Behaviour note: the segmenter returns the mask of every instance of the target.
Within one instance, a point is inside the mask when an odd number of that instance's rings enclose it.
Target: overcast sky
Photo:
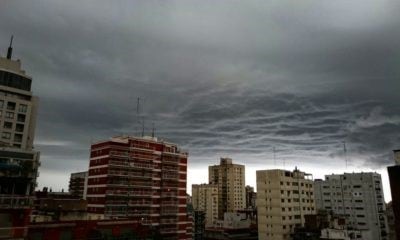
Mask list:
[[[189,167],[188,184],[207,182],[207,165],[219,163],[219,156],[232,157],[235,162],[247,165],[247,184],[255,185],[255,169],[282,168],[292,169],[296,166],[314,174],[314,178],[321,178],[325,174],[358,171],[378,171],[384,177],[386,200],[390,199],[386,169],[393,161],[392,150],[400,147],[400,2],[396,0],[326,0],[208,1],[107,1],[1,0],[0,6],[0,55],[5,55],[10,35],[14,34],[14,58],[20,58],[24,68],[33,78],[33,91],[40,99],[35,145],[41,156],[39,187],[49,186],[56,190],[67,187],[70,172],[87,170],[89,149],[92,141],[102,140],[118,134],[137,134],[139,130],[136,112],[136,98],[142,98],[142,112],[146,120],[146,133],[150,134],[152,123],[156,125],[156,135],[160,138],[176,143],[189,152]],[[346,170],[343,142],[346,142],[348,165]]]

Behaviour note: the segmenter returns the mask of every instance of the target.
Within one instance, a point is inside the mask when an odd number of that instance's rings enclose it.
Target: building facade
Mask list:
[[[74,196],[80,197],[82,199],[86,199],[87,188],[88,178],[88,173],[86,170],[85,172],[81,172],[73,173],[70,175],[69,188],[69,193]]]
[[[222,221],[224,218],[224,213],[229,212],[235,212],[246,208],[245,176],[245,165],[233,164],[232,159],[228,158],[220,158],[220,164],[218,165],[209,166],[209,183],[218,186],[218,218]]]
[[[192,237],[187,235],[187,227],[189,223],[187,219],[186,200],[187,153],[180,151],[177,145],[158,140],[152,137],[138,137],[122,136],[92,144],[88,177],[88,188],[87,193],[88,209],[89,213],[104,214],[106,219],[126,218],[133,219],[152,226],[158,228],[164,239],[186,239]]]
[[[218,218],[218,186],[211,184],[193,184],[192,187],[192,201],[193,207],[195,211],[203,211],[205,214],[205,226],[210,227],[214,226],[217,222]]]
[[[257,209],[256,208],[256,192],[254,191],[254,187],[248,186],[245,187],[246,195],[246,209],[251,210]]]
[[[315,210],[314,193],[312,175],[297,170],[291,171],[276,169],[271,170],[260,170],[256,172],[257,184],[257,198],[256,202],[257,206],[258,232],[259,239],[283,240],[290,239],[296,227],[303,227],[305,223],[305,215],[315,214]]]
[[[387,229],[387,222],[385,214],[385,206],[381,176],[377,173],[347,173],[336,175],[327,175],[324,180],[317,179],[314,184],[315,188],[315,194],[316,206],[318,210],[326,210],[338,214],[346,216],[346,221],[348,225],[354,229],[360,230],[364,232],[369,231],[364,237],[365,240],[386,240],[388,232]]]
[[[387,167],[388,173],[392,199],[392,209],[394,218],[395,226],[395,230],[397,239],[400,239],[400,148],[399,150],[395,150],[393,151],[394,155],[395,165]]]
[[[29,214],[32,208],[34,191],[38,174],[39,160],[39,152],[33,150],[33,146],[38,98],[33,95],[31,90],[32,78],[25,73],[22,69],[20,60],[12,60],[12,48],[10,43],[6,57],[0,57],[0,227],[0,237],[11,238],[25,237],[26,233],[25,225],[29,222]]]

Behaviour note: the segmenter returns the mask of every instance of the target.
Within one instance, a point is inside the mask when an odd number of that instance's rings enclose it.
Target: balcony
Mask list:
[[[110,160],[109,163],[109,165],[118,166],[129,167],[133,168],[148,169],[153,169],[153,164],[135,163],[134,162],[122,161]]]
[[[30,208],[33,204],[33,197],[31,196],[26,196],[0,195],[0,208],[12,208],[16,209],[21,208]]]
[[[162,179],[175,180],[179,180],[179,174],[175,173],[165,173],[162,175]]]
[[[110,154],[109,152],[110,157],[125,158],[125,159],[129,157],[127,153],[116,152],[114,151],[110,151]]]
[[[179,230],[176,228],[162,228],[161,230],[160,228],[160,233],[162,234],[175,233]]]
[[[177,167],[173,166],[163,166],[162,169],[164,171],[179,171],[179,168],[176,166]]]
[[[175,164],[176,164],[176,165],[180,163],[179,159],[171,158],[167,157],[162,159],[162,163]]]
[[[108,173],[109,175],[122,177],[131,178],[152,178],[152,174],[144,174],[140,172],[130,171],[125,171],[109,170]]]
[[[161,210],[161,215],[174,215],[178,214],[178,208],[176,207],[162,207]]]
[[[177,218],[169,218],[167,219],[161,219],[160,222],[162,224],[177,224],[178,220]]]
[[[138,200],[136,201],[129,201],[128,205],[131,206],[148,206],[152,205],[152,201]]]
[[[163,206],[177,206],[179,204],[178,201],[162,201],[161,204]]]
[[[175,192],[162,192],[161,195],[161,197],[176,197],[179,195]]]

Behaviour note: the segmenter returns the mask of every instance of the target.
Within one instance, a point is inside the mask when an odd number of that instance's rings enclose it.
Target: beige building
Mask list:
[[[205,214],[205,223],[206,227],[211,227],[217,224],[218,216],[218,188],[216,185],[208,184],[193,184],[192,187],[192,199],[193,209],[196,211],[203,211]]]
[[[311,214],[315,214],[315,208],[312,175],[300,171],[296,169],[291,171],[277,169],[269,170],[260,170],[256,172],[257,184],[257,198],[256,203],[257,207],[259,240],[284,240],[291,239],[290,235],[297,226],[304,226],[305,220],[303,215]]]
[[[32,95],[31,86],[32,78],[26,74],[24,70],[21,69],[21,62],[18,60],[13,60],[0,57],[0,138],[0,147],[6,147],[17,148],[27,150],[32,150],[34,137],[36,117],[38,98]]]
[[[245,165],[233,164],[232,159],[228,158],[220,158],[220,165],[209,166],[209,182],[218,186],[218,205],[219,203],[218,212],[218,218],[222,220],[225,212],[234,212],[238,210],[246,209],[246,202],[245,179]]]

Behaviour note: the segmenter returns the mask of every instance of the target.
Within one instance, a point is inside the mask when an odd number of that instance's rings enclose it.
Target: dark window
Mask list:
[[[15,134],[14,137],[14,142],[22,142],[22,134]]]
[[[23,114],[18,114],[17,121],[21,122],[25,122],[25,115]]]
[[[24,77],[17,74],[12,73],[4,71],[0,71],[0,85],[19,89],[27,91],[30,91],[31,89],[31,79],[27,78]]]
[[[13,125],[11,122],[4,122],[3,128],[4,127],[6,129],[12,129]]]
[[[8,102],[7,105],[7,109],[10,110],[15,110],[16,104],[15,102]]]
[[[24,125],[22,124],[16,124],[16,126],[15,130],[18,132],[23,132],[24,128]]]

